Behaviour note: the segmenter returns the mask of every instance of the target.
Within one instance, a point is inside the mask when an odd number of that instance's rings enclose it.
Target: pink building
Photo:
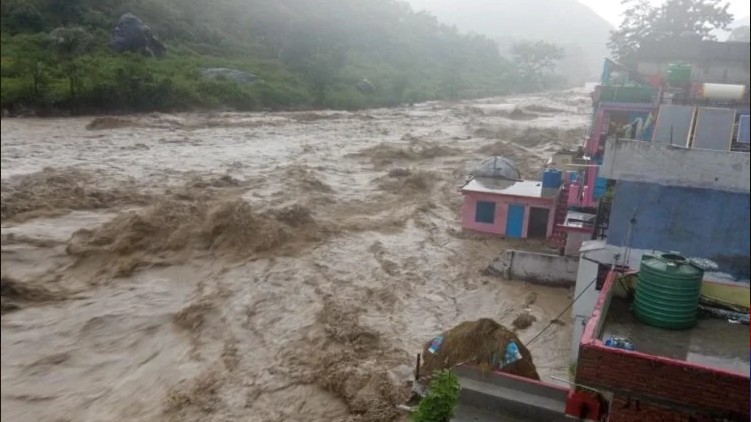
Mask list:
[[[543,187],[542,181],[518,180],[478,177],[473,179],[462,188],[463,199],[462,224],[464,229],[500,235],[510,238],[531,238],[548,239],[553,233],[556,202],[559,191],[558,187]]]
[[[593,210],[597,207],[599,198],[604,195],[607,187],[607,180],[598,174],[606,139],[611,136],[616,136],[618,130],[640,119],[648,122],[648,115],[656,110],[654,104],[632,103],[622,103],[601,101],[597,93],[593,98],[595,105],[592,129],[584,145],[584,152],[586,156],[583,160],[587,164],[579,163],[575,166],[578,170],[576,179],[572,181],[568,194],[568,206]],[[647,128],[640,136],[651,137],[651,128]]]

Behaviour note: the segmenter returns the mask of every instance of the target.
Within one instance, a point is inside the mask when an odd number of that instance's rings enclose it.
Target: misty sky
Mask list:
[[[579,0],[579,2],[585,4],[609,22],[614,26],[618,26],[621,20],[620,15],[625,8],[621,5],[621,0]],[[749,16],[749,0],[729,0],[730,6],[729,11],[734,15],[735,19],[740,19]],[[662,0],[651,0],[650,3],[655,4],[661,4]]]
[[[620,24],[620,15],[625,8],[621,5],[621,0],[578,0],[589,7],[606,20],[616,27]],[[414,9],[431,11],[432,7],[438,7],[445,10],[447,5],[461,7],[463,2],[460,0],[408,0]],[[749,0],[727,0],[730,5],[730,11],[736,19],[740,19],[749,16]],[[660,4],[663,0],[651,0],[650,3],[655,4]],[[503,0],[494,0],[498,2]]]

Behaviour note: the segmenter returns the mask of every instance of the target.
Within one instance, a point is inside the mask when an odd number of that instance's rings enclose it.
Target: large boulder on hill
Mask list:
[[[201,71],[201,75],[207,78],[214,79],[225,79],[232,80],[239,83],[252,83],[258,80],[257,76],[253,74],[234,69],[226,68],[206,68]]]
[[[146,55],[160,57],[166,53],[166,47],[157,38],[150,26],[131,13],[127,13],[121,16],[112,33],[111,46],[114,50],[120,53],[127,52],[134,52]]]

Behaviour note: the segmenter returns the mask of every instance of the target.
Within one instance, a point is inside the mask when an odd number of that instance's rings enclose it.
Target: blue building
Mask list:
[[[572,314],[575,320],[572,359],[576,360],[583,327],[590,317],[605,275],[613,266],[637,271],[643,255],[658,252],[676,252],[688,258],[701,258],[717,265],[705,272],[702,287],[703,302],[749,310],[749,263],[751,259],[750,195],[749,116],[749,43],[712,43],[702,42],[691,48],[673,49],[666,46],[653,46],[643,51],[635,69],[629,69],[606,62],[602,84],[596,92],[613,94],[617,106],[628,111],[638,106],[648,111],[648,119],[621,122],[608,132],[600,147],[602,162],[596,167],[597,177],[607,180],[607,192],[598,198],[597,215],[592,239],[581,243],[575,296],[581,298],[573,305]],[[650,89],[656,93],[648,102],[637,95]],[[618,78],[612,78],[613,72],[620,72]]]

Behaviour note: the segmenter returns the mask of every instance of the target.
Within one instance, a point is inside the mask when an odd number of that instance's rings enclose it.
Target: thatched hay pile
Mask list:
[[[421,376],[428,376],[438,370],[451,368],[458,364],[464,363],[477,365],[488,371],[493,370],[494,353],[501,360],[505,354],[507,345],[513,341],[517,343],[522,359],[500,369],[503,372],[536,380],[540,379],[532,360],[531,354],[514,333],[491,319],[481,319],[476,321],[466,321],[442,334],[443,339],[441,345],[435,353],[428,352],[432,339],[425,344],[422,355]]]

